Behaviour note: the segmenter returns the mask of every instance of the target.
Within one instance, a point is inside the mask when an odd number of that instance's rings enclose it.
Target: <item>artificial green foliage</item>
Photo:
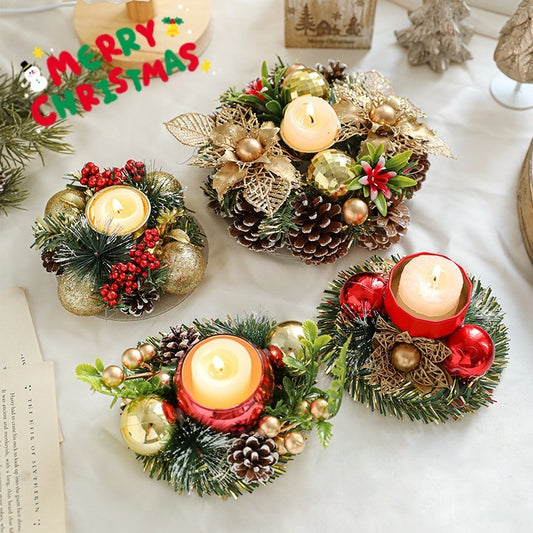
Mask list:
[[[369,383],[369,372],[362,368],[372,350],[372,340],[375,330],[374,319],[361,320],[346,316],[340,308],[339,301],[340,290],[345,282],[354,275],[361,272],[389,273],[391,262],[375,256],[362,265],[356,265],[345,271],[339,273],[338,277],[331,282],[318,309],[319,315],[317,323],[320,331],[331,336],[332,340],[329,347],[331,351],[326,361],[327,373],[334,373],[333,366],[342,354],[343,347],[347,344],[346,359],[346,376],[345,389],[352,398],[385,415],[392,415],[400,419],[420,420],[426,423],[432,422],[437,423],[444,422],[450,419],[460,419],[466,414],[494,402],[492,395],[495,388],[507,363],[508,343],[507,329],[503,322],[503,314],[501,308],[489,289],[482,286],[480,282],[473,279],[473,289],[472,298],[465,322],[475,324],[486,330],[493,340],[495,347],[495,359],[489,371],[484,376],[468,381],[453,378],[453,385],[449,389],[444,388],[432,393],[422,394],[412,384],[408,383],[394,393],[382,393],[379,388]],[[398,259],[393,257],[392,261],[397,263]]]
[[[170,440],[159,453],[149,456],[137,456],[150,476],[157,479],[166,481],[179,493],[195,493],[201,496],[216,495],[224,499],[251,492],[263,483],[246,484],[232,472],[227,457],[236,435],[219,432],[199,422],[195,421],[178,411],[177,421],[172,427]],[[275,398],[264,413],[278,416],[285,431],[303,431],[315,428],[321,443],[326,447],[332,437],[332,424],[327,420],[315,420],[308,410],[302,411],[301,404],[319,398],[327,399],[329,415],[333,416],[339,409],[344,384],[345,364],[341,358],[333,369],[334,378],[327,392],[318,388],[316,382],[319,367],[330,339],[329,335],[318,335],[318,328],[312,321],[305,321],[303,325],[304,335],[301,339],[301,349],[297,357],[284,357],[285,366],[275,370],[276,387]],[[98,358],[94,364],[79,364],[76,371],[78,379],[89,384],[92,390],[113,397],[112,405],[121,398],[134,400],[154,396],[176,405],[175,391],[172,385],[163,387],[157,377],[157,373],[162,367],[157,357],[135,370],[122,369],[126,377],[123,383],[116,387],[107,387],[101,378],[105,368],[103,362]],[[228,334],[241,336],[264,350],[268,345],[268,334],[277,323],[263,314],[251,314],[241,318],[195,320],[192,326],[199,332],[202,339],[216,334]],[[293,456],[289,454],[280,455],[267,482],[272,481],[285,472],[287,463]],[[161,344],[162,333],[146,340],[159,351]],[[163,368],[173,375],[175,369]]]
[[[203,248],[206,236],[202,231],[191,212],[188,211],[181,216],[180,216],[172,226],[172,229],[179,229],[185,232],[189,237],[191,244]]]
[[[295,197],[295,193],[292,193],[273,216],[265,218],[259,223],[259,235],[264,238],[275,236],[277,241],[284,241],[288,236],[291,229],[298,229],[294,221],[294,215],[291,203]]]
[[[273,121],[278,127],[283,117],[285,107],[289,102],[289,91],[283,88],[281,83],[287,67],[283,63],[279,57],[278,62],[270,72],[265,61],[262,64],[260,81],[262,89],[259,96],[255,94],[247,94],[246,90],[238,91],[234,89],[230,89],[223,94],[219,100],[223,103],[231,102],[243,104],[252,108],[257,115],[260,121]]]
[[[19,208],[22,201],[27,198],[29,193],[21,187],[24,180],[25,179],[23,169],[19,168],[9,168],[1,172],[0,170],[0,211],[6,215],[7,215],[7,208]]]
[[[231,216],[232,211],[237,201],[239,189],[232,189],[227,192],[223,197],[222,201],[219,201],[217,191],[213,188],[212,183],[212,175],[203,183],[202,189],[207,196],[212,200],[215,201],[223,215],[224,216]]]

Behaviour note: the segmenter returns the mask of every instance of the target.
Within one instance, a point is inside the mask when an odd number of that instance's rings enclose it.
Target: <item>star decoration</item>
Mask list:
[[[384,393],[392,393],[397,391],[405,385],[410,383],[423,393],[432,392],[437,389],[449,387],[448,374],[438,365],[451,354],[451,350],[439,340],[419,337],[411,337],[408,332],[402,331],[386,321],[381,317],[376,320],[376,333],[372,341],[373,351],[365,363],[364,368],[370,371],[370,383],[377,385]],[[418,354],[419,360],[407,369],[400,370],[398,365],[394,363],[394,350],[398,345]]]
[[[200,69],[206,73],[208,73],[211,67],[211,62],[206,59],[204,59],[201,65]]]
[[[34,57],[38,58],[38,59],[42,57],[43,53],[43,51],[41,47],[39,47],[35,46],[33,52],[31,53],[35,56]]]

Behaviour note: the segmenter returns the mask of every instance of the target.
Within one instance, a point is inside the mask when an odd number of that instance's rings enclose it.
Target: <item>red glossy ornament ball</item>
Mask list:
[[[454,331],[447,339],[446,343],[452,352],[450,356],[443,361],[443,366],[452,376],[465,379],[470,379],[484,375],[489,369],[494,361],[495,353],[495,348],[493,340],[487,332],[478,326],[471,324],[465,324]]]
[[[283,361],[284,354],[280,348],[274,345],[270,345],[267,350],[271,362],[275,367],[280,368],[284,367],[286,365]]]
[[[365,272],[356,274],[346,281],[342,287],[339,297],[339,301],[342,309],[352,311],[358,318],[373,317],[376,312],[384,313],[384,297],[386,285],[385,279],[379,274],[372,272]]]

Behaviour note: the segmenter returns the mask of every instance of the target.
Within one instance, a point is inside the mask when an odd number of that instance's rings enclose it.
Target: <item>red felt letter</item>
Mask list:
[[[41,94],[33,101],[31,109],[32,115],[35,121],[39,124],[43,126],[49,126],[55,123],[57,116],[56,112],[52,112],[48,115],[43,115],[40,111],[40,106],[46,104],[48,101],[48,96],[45,94]]]
[[[76,92],[79,100],[82,106],[85,111],[91,111],[93,105],[98,105],[100,102],[100,100],[94,96],[94,89],[91,85],[87,84],[82,84],[76,87]]]
[[[68,66],[74,74],[79,75],[81,72],[81,67],[78,62],[74,59],[70,53],[66,51],[62,51],[58,57],[54,56],[47,57],[47,65],[50,76],[54,84],[58,87],[61,83],[61,78],[57,71],[65,72]]]
[[[184,60],[188,60],[190,62],[188,67],[187,67],[189,71],[194,71],[199,65],[199,61],[196,55],[190,53],[188,52],[196,49],[196,45],[191,42],[182,45],[179,50],[179,54]]]
[[[143,84],[148,87],[151,77],[159,77],[164,82],[168,82],[168,76],[160,60],[156,60],[153,65],[147,62],[143,64],[142,72],[143,78]]]
[[[97,46],[106,62],[111,62],[111,60],[113,55],[121,55],[123,51],[116,47],[114,38],[108,34],[103,34],[98,36],[95,40],[95,45]]]
[[[154,30],[154,20],[148,20],[145,27],[141,24],[137,24],[135,28],[137,32],[144,36],[146,38],[147,42],[150,47],[155,47],[156,42],[153,36]]]
[[[122,94],[128,90],[128,85],[127,81],[119,77],[122,74],[123,70],[121,67],[115,67],[109,72],[108,77],[109,81],[117,86],[115,90],[116,94]]]

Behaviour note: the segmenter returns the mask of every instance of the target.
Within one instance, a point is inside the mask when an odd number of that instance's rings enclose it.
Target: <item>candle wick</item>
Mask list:
[[[312,115],[309,115],[309,117],[312,125],[313,123],[314,125],[314,119]]]

